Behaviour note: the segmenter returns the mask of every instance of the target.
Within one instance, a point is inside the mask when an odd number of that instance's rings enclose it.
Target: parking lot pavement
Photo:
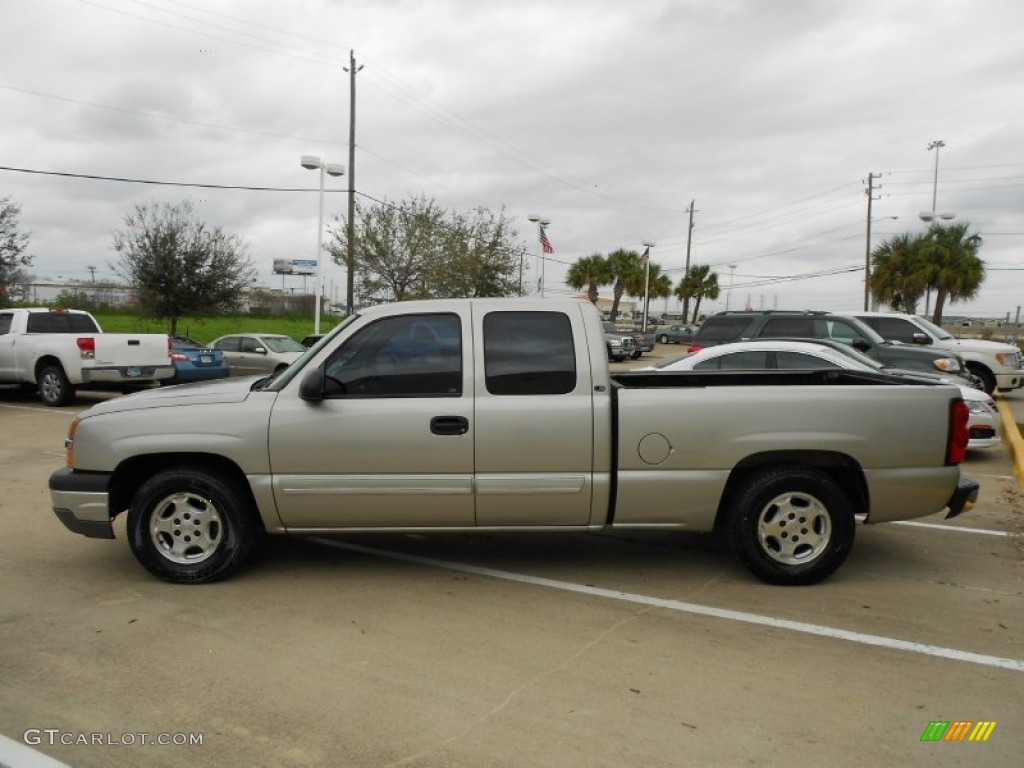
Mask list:
[[[40,738],[33,748],[73,766],[480,766],[875,765],[1017,765],[1024,743],[1024,554],[1019,536],[1022,508],[1008,453],[1002,449],[971,453],[965,467],[983,485],[978,507],[951,522],[936,518],[859,529],[852,556],[833,578],[812,588],[774,588],[752,580],[715,536],[668,533],[616,534],[375,536],[269,541],[253,565],[228,582],[195,588],[154,581],[131,557],[119,520],[116,541],[89,540],[64,530],[50,509],[45,480],[63,461],[62,444],[71,416],[86,403],[56,410],[0,396],[0,581],[0,733],[18,742]],[[985,743],[921,743],[932,721],[997,722]]]

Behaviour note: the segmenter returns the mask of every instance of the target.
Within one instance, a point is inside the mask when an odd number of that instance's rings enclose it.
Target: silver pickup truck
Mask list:
[[[210,582],[228,575],[246,559],[258,534],[315,534],[370,531],[589,531],[628,529],[726,530],[743,564],[771,584],[809,584],[838,569],[853,545],[856,517],[875,523],[946,512],[956,516],[972,502],[979,486],[960,474],[967,439],[967,410],[955,386],[898,383],[883,374],[837,371],[610,373],[599,315],[588,302],[522,299],[467,299],[391,304],[354,314],[283,372],[269,377],[202,382],[140,393],[98,404],[74,418],[67,440],[67,466],[52,474],[49,484],[55,514],[70,530],[90,537],[113,538],[112,518],[126,510],[129,544],[143,567],[172,582]]]

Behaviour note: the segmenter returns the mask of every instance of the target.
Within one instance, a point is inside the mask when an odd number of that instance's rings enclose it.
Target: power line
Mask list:
[[[22,168],[6,166],[0,166],[0,171],[6,171],[40,175],[131,183],[165,186],[236,190],[279,192],[320,192],[319,188],[292,188],[238,185],[223,185],[206,183],[184,182],[177,182],[98,175]],[[328,193],[345,191],[339,190],[325,189]]]

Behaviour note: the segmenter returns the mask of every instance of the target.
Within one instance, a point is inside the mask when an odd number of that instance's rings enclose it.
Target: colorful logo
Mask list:
[[[996,721],[930,721],[919,741],[928,742],[946,741],[953,742],[973,741],[979,742],[988,740],[996,725]]]

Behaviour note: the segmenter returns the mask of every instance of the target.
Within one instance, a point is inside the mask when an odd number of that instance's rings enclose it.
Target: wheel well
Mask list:
[[[751,455],[740,461],[730,474],[716,513],[715,528],[725,523],[738,489],[742,487],[748,478],[765,470],[782,467],[796,467],[816,469],[826,474],[837,483],[850,500],[856,514],[864,514],[868,512],[869,500],[866,481],[862,468],[852,457],[838,452],[806,450],[768,452]]]
[[[133,457],[122,462],[115,471],[111,479],[110,488],[110,507],[113,517],[128,509],[132,498],[143,483],[156,473],[172,467],[190,467],[219,475],[235,483],[246,495],[252,515],[261,531],[263,526],[251,488],[243,471],[232,461],[216,454],[196,453],[171,453],[167,454],[153,454]]]
[[[44,356],[38,359],[34,367],[34,377],[36,382],[38,382],[42,370],[49,365],[55,365],[63,371],[63,366],[60,360],[54,356],[50,355],[48,356]]]

